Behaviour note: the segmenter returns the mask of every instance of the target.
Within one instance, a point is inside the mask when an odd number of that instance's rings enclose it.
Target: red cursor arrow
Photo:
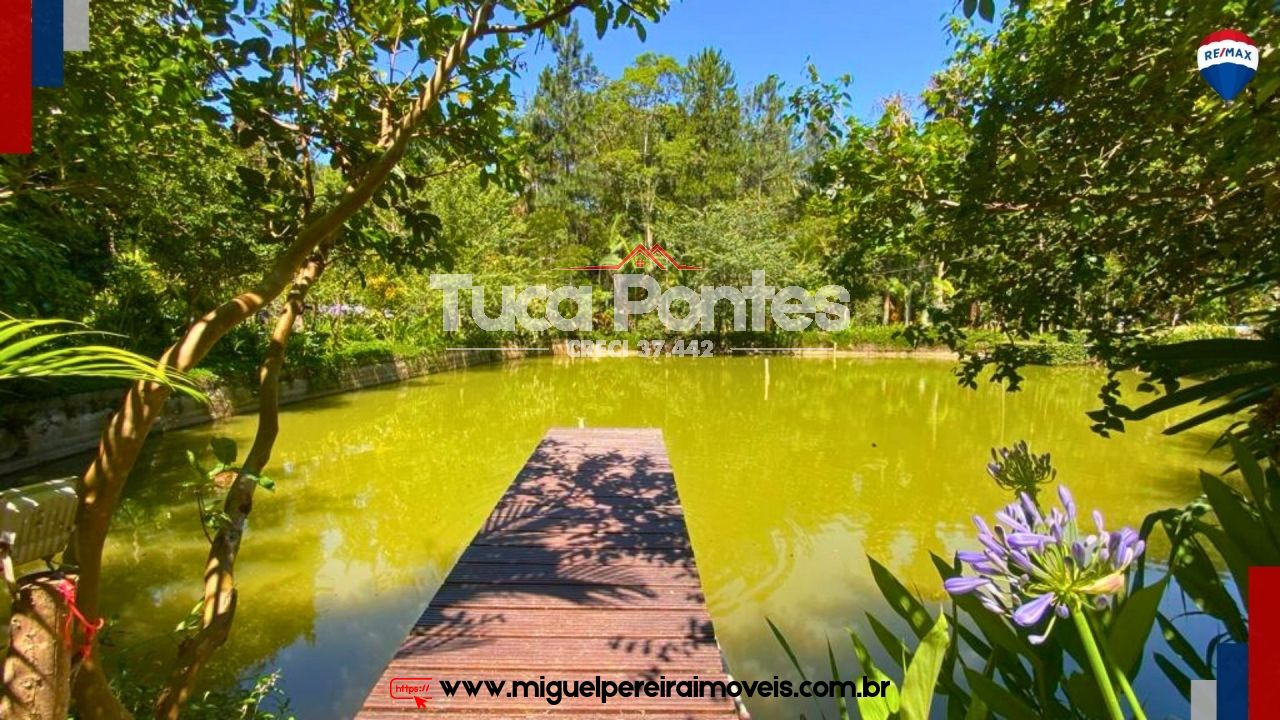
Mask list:
[[[425,709],[427,706],[427,700],[421,697],[415,696],[414,698],[417,709]]]

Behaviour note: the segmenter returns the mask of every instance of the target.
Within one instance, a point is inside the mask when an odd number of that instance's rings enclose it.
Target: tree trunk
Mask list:
[[[369,202],[404,155],[420,124],[448,89],[449,80],[473,43],[486,32],[494,10],[493,0],[485,0],[476,11],[471,24],[438,60],[429,83],[401,120],[384,150],[360,177],[350,183],[339,201],[331,209],[305,223],[286,249],[276,259],[257,285],[220,305],[190,326],[181,338],[160,357],[159,364],[185,371],[195,367],[229,330],[270,303],[284,291],[313,250]],[[157,383],[140,382],[131,387],[103,430],[97,454],[82,478],[75,534],[67,559],[77,564],[80,572],[79,604],[84,614],[91,619],[98,617],[103,547],[112,516],[129,475],[136,462],[147,435],[162,412],[170,390]],[[119,703],[105,700],[111,694],[99,665],[87,663],[76,679],[74,695],[77,709],[84,720],[127,717]]]
[[[893,302],[891,296],[887,291],[882,294],[882,325],[890,325],[893,306]]]
[[[930,285],[930,292],[929,305],[922,314],[923,321],[926,326],[932,324],[931,309],[935,308],[942,310],[946,300],[942,282],[945,276],[945,262],[939,261],[936,266],[936,273],[933,280]]]
[[[286,288],[312,251],[366,205],[402,158],[418,125],[446,89],[446,83],[493,13],[493,4],[487,1],[477,13],[476,21],[455,43],[440,62],[428,86],[405,117],[391,144],[359,180],[350,185],[334,207],[305,225],[256,286],[217,307],[188,328],[184,336],[160,357],[160,364],[185,371],[197,365],[223,335],[246,318],[266,306]],[[137,383],[128,391],[120,409],[112,416],[101,437],[98,453],[82,480],[80,511],[77,518],[77,533],[72,549],[81,569],[81,605],[87,616],[97,613],[102,544],[107,526],[127,476],[136,462],[143,441],[159,415],[170,390],[156,383]]]
[[[20,578],[17,596],[12,609],[10,625],[10,643],[3,667],[4,693],[0,700],[0,717],[10,720],[66,720],[70,702],[71,655],[70,638],[64,636],[70,616],[68,604],[58,586],[65,580],[75,580],[57,573],[45,572]]]
[[[110,718],[118,720],[132,718],[131,714],[123,705],[112,690],[96,654],[93,654],[82,660],[74,675],[72,690],[72,694],[77,712],[82,718]]]
[[[279,429],[279,376],[285,360],[287,344],[296,320],[301,313],[305,296],[324,271],[327,255],[332,243],[326,241],[299,274],[274,326],[269,346],[259,370],[260,381],[258,423],[254,441],[225,499],[224,510],[228,520],[213,539],[205,569],[202,624],[199,630],[181,643],[173,672],[157,699],[154,716],[161,720],[177,720],[194,687],[200,672],[211,657],[227,641],[234,618],[238,597],[235,585],[234,568],[258,483],[257,479],[269,461]]]

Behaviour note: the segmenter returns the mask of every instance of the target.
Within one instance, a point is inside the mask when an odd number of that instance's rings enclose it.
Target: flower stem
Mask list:
[[[1078,631],[1093,674],[1101,692],[1111,720],[1125,720],[1117,695],[1110,679],[1111,675],[1097,645],[1083,608],[1077,607],[1072,609],[1071,615]]]
[[[1127,678],[1119,668],[1115,668],[1114,673],[1115,678],[1127,700],[1136,720],[1147,720],[1145,715]]]
[[[1144,712],[1136,697],[1136,695],[1130,683],[1123,670],[1112,662],[1105,652],[1103,654],[1105,662],[1111,669],[1114,680],[1120,687],[1134,715],[1135,720],[1147,720]],[[1089,624],[1091,628],[1096,628],[1096,624],[1090,620]],[[1102,636],[1100,630],[1097,635]]]

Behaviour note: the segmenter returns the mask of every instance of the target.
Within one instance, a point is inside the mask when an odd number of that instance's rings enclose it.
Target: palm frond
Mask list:
[[[57,319],[22,319],[0,315],[0,382],[31,378],[93,377],[156,382],[202,402],[208,402],[205,394],[188,375],[159,364],[153,359],[121,348],[100,344],[81,345],[67,344],[69,339],[87,335],[102,336],[111,334],[88,329],[72,321]]]

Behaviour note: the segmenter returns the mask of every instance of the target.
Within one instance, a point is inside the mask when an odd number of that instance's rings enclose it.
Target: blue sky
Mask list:
[[[579,13],[587,48],[604,74],[615,78],[638,54],[647,51],[671,55],[681,61],[707,46],[719,48],[734,67],[740,87],[752,85],[774,72],[792,89],[803,81],[806,59],[813,61],[824,78],[833,79],[844,72],[852,75],[853,111],[863,118],[873,116],[878,101],[897,91],[916,98],[934,71],[941,68],[950,51],[946,19],[956,7],[956,0],[687,0],[672,0],[672,10],[657,24],[650,27],[647,42],[641,43],[632,31],[611,31],[602,39],[596,39],[590,15]],[[525,52],[528,69],[516,83],[516,93],[530,97],[536,88],[538,72],[553,59],[549,46]]]

